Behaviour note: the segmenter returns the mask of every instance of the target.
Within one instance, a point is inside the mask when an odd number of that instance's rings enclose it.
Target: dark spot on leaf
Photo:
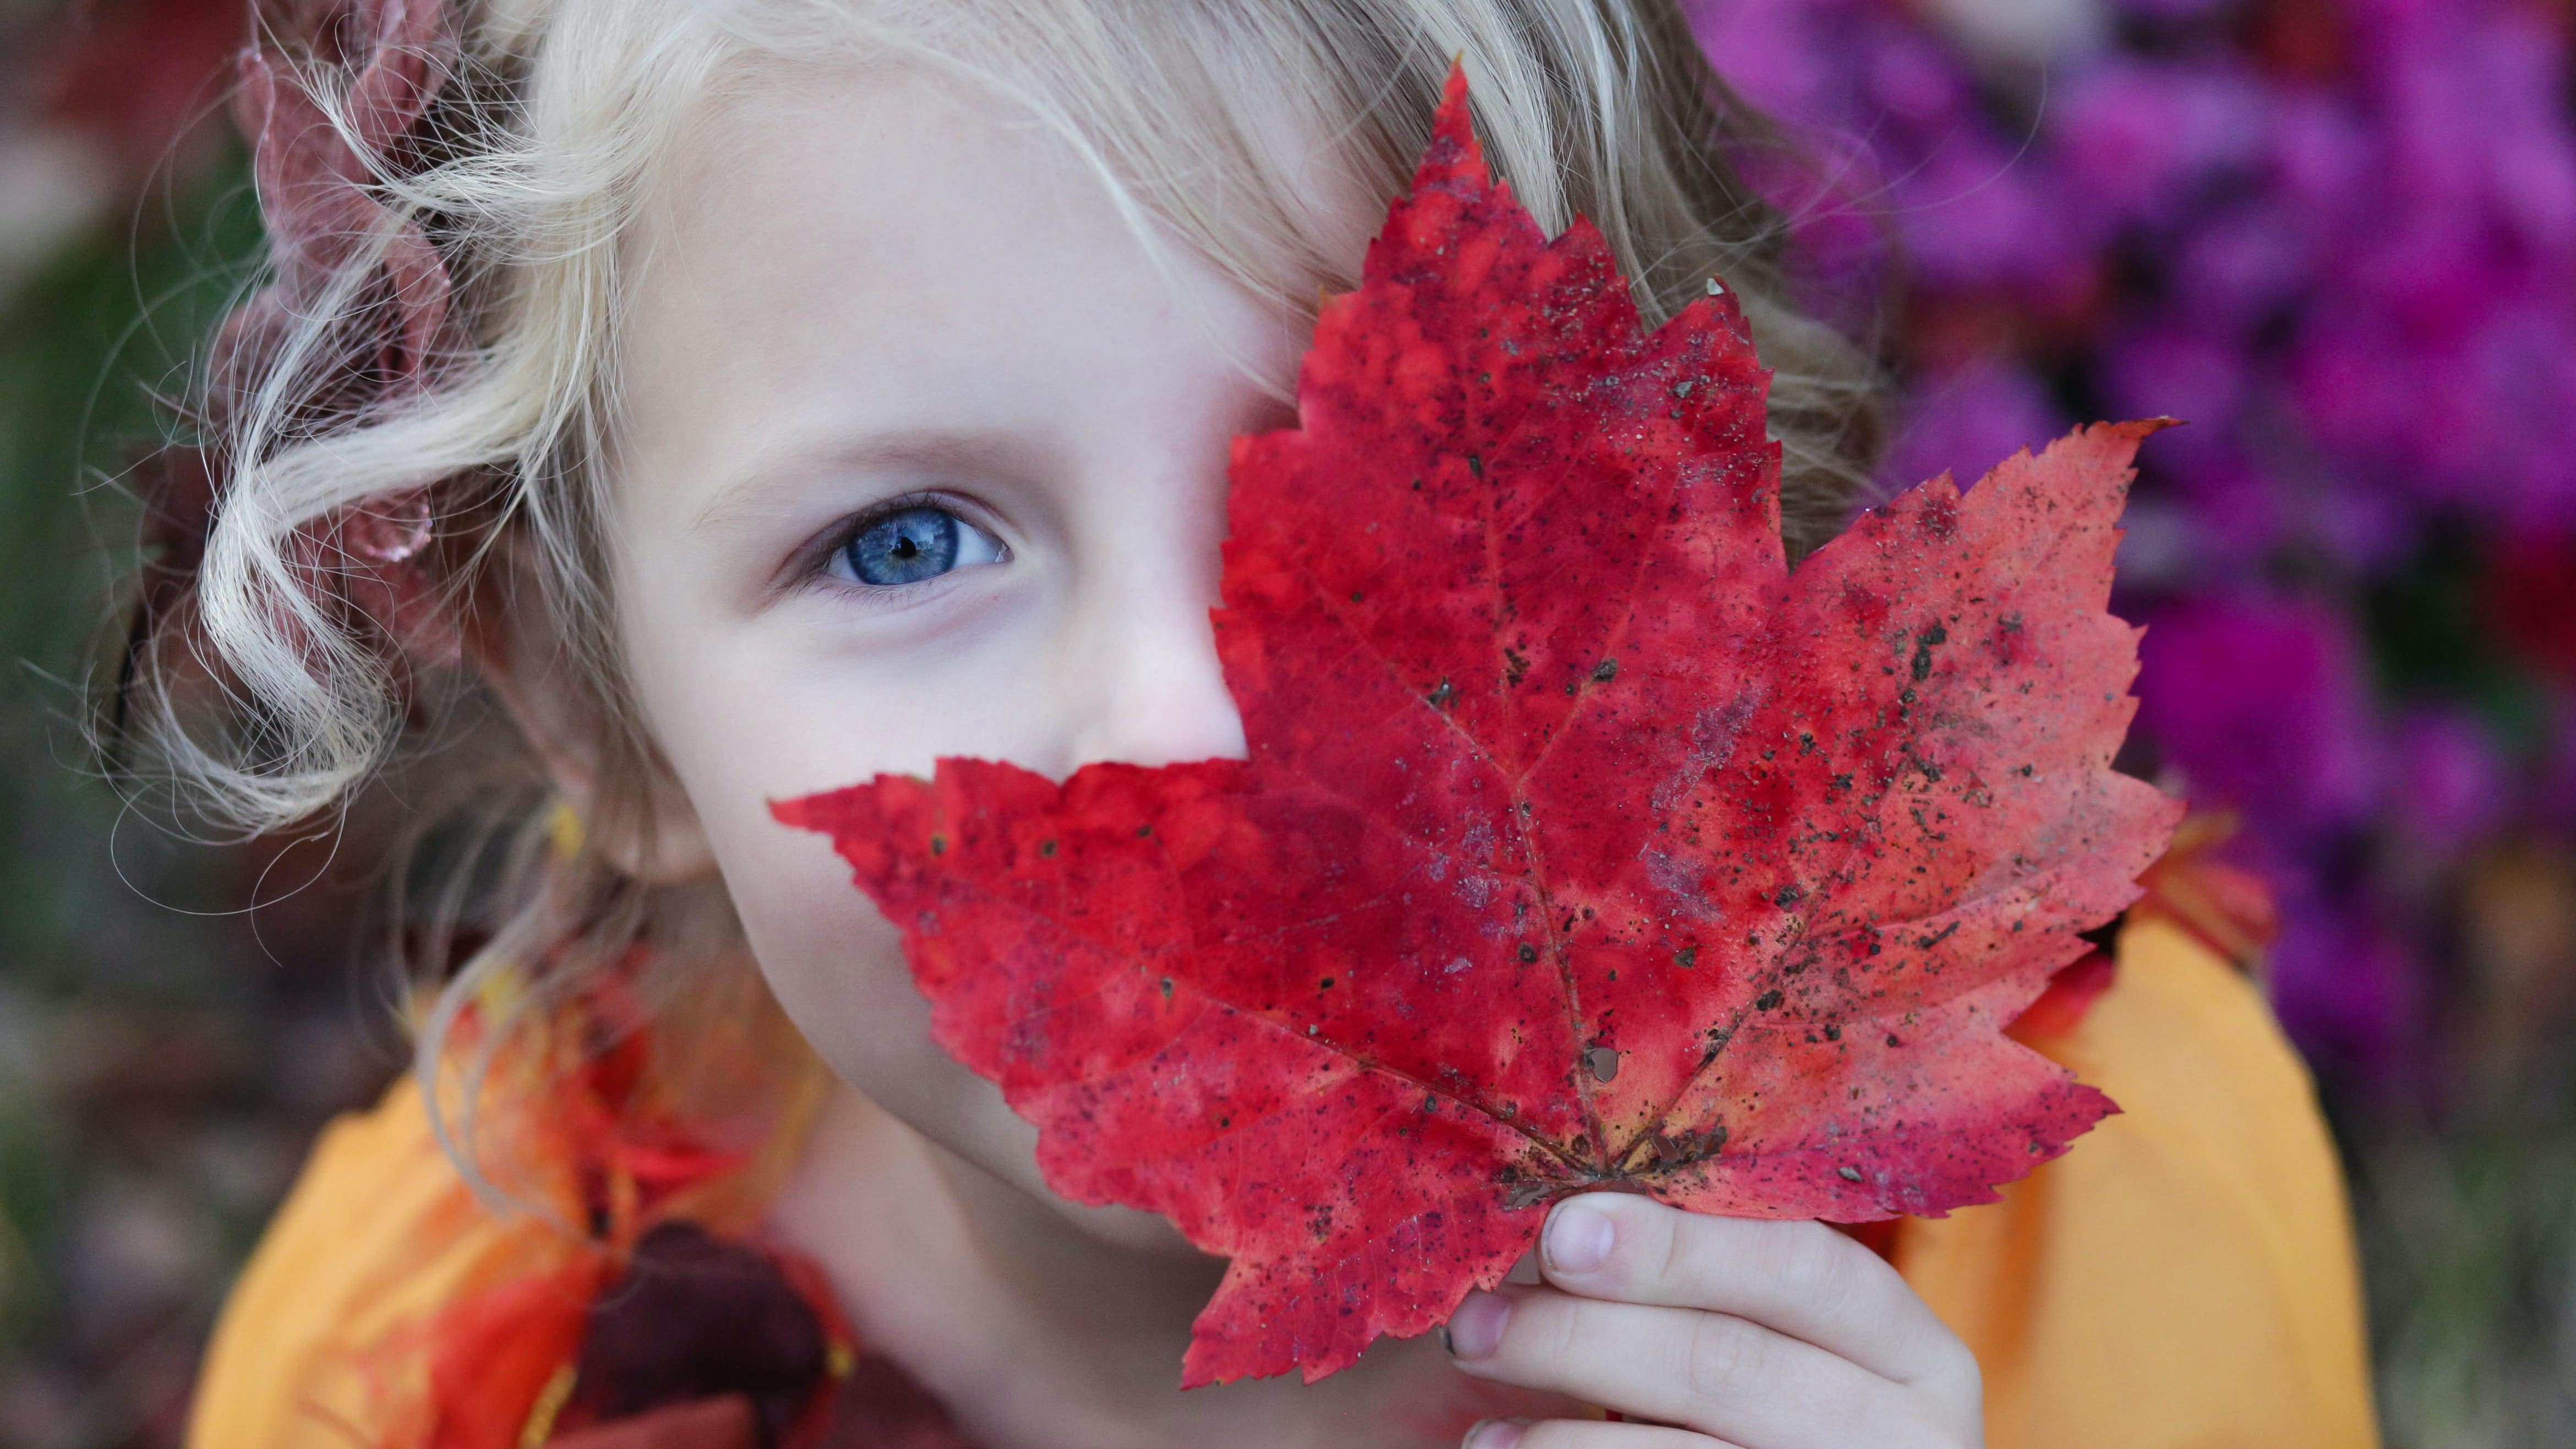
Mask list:
[[[1615,1049],[1604,1046],[1589,1049],[1585,1055],[1586,1067],[1597,1081],[1607,1083],[1615,1079],[1619,1066],[1619,1054]]]
[[[1448,678],[1443,677],[1425,699],[1436,709],[1446,710],[1455,696],[1456,690]]]
[[[1682,948],[1674,954],[1674,960],[1676,965],[1684,969],[1689,969],[1695,966],[1697,951],[1696,946]]]
[[[1773,988],[1761,994],[1754,1003],[1757,1010],[1768,1012],[1776,1008],[1783,1002],[1783,992],[1777,988]]]
[[[1525,942],[1518,947],[1518,959],[1524,963],[1534,963],[1537,959],[1538,953],[1534,946]]]
[[[1911,677],[1918,682],[1927,679],[1932,667],[1931,650],[1936,646],[1947,642],[1946,628],[1937,622],[1924,632],[1918,641],[1911,663]]]
[[[1040,855],[1045,858],[1051,858],[1056,855],[1058,848],[1058,842],[1054,839],[1050,838],[1040,842],[1039,849]]]
[[[1619,668],[1616,659],[1604,658],[1593,670],[1591,676],[1595,682],[1607,683],[1614,679]]]
[[[1804,892],[1799,886],[1793,884],[1782,887],[1774,896],[1775,904],[1783,909],[1790,906],[1803,897]]]
[[[935,856],[944,855],[948,844],[944,835],[934,834],[930,839],[930,853]]]

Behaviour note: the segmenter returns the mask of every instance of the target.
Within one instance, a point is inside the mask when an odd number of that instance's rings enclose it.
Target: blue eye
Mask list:
[[[834,554],[834,570],[861,584],[891,587],[927,581],[964,567],[1001,561],[1006,555],[1001,543],[990,534],[942,507],[920,504],[885,515],[867,524]]]

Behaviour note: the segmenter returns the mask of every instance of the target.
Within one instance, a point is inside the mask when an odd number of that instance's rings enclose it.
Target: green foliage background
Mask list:
[[[10,846],[0,857],[0,1443],[43,1447],[176,1443],[190,1375],[214,1306],[324,1116],[363,1100],[400,1057],[356,966],[349,899],[309,855],[263,846],[188,844],[130,809],[88,756],[82,724],[92,669],[111,667],[121,581],[133,564],[136,512],[116,475],[164,426],[151,399],[174,390],[188,358],[239,291],[260,239],[237,155],[171,198],[159,198],[65,248],[0,302],[0,659],[0,822]]]

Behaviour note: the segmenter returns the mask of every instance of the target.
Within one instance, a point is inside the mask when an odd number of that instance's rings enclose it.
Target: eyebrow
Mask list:
[[[713,496],[690,523],[691,533],[718,528],[773,509],[785,500],[778,496],[826,471],[907,471],[956,474],[1030,471],[1035,450],[1030,440],[1004,432],[977,429],[917,428],[872,431],[837,437],[826,431],[759,449],[715,488]]]

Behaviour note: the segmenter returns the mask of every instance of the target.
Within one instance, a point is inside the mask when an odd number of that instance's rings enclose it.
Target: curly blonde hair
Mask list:
[[[1785,452],[1784,514],[1793,552],[1822,541],[1841,519],[1878,443],[1875,377],[1866,356],[1783,297],[1781,220],[1737,179],[1728,157],[1772,139],[1709,69],[1670,0],[462,0],[272,0],[244,72],[260,91],[262,185],[276,274],[255,326],[235,326],[210,362],[190,444],[197,508],[162,508],[163,547],[117,693],[125,741],[213,820],[261,831],[325,813],[495,683],[470,666],[475,639],[501,612],[541,610],[596,729],[594,825],[651,831],[655,751],[623,695],[603,557],[627,256],[618,242],[692,108],[755,76],[747,61],[857,55],[928,67],[1059,134],[1133,223],[1179,239],[1281,313],[1310,319],[1320,292],[1355,286],[1359,256],[1275,144],[1288,131],[1323,137],[1357,189],[1392,197],[1415,162],[1452,57],[1464,59],[1486,155],[1547,229],[1590,216],[1659,322],[1721,274],[1742,301],[1774,379],[1771,425]],[[544,770],[519,748],[519,787],[499,795],[497,853],[457,875],[438,914],[489,938],[427,1019],[422,1070],[433,1073],[446,1025],[504,969],[565,994],[653,937],[677,990],[752,989],[706,963],[741,956],[721,892],[660,890],[635,880],[546,820]],[[288,102],[316,117],[307,134],[276,131]],[[296,172],[265,153],[322,144]]]

